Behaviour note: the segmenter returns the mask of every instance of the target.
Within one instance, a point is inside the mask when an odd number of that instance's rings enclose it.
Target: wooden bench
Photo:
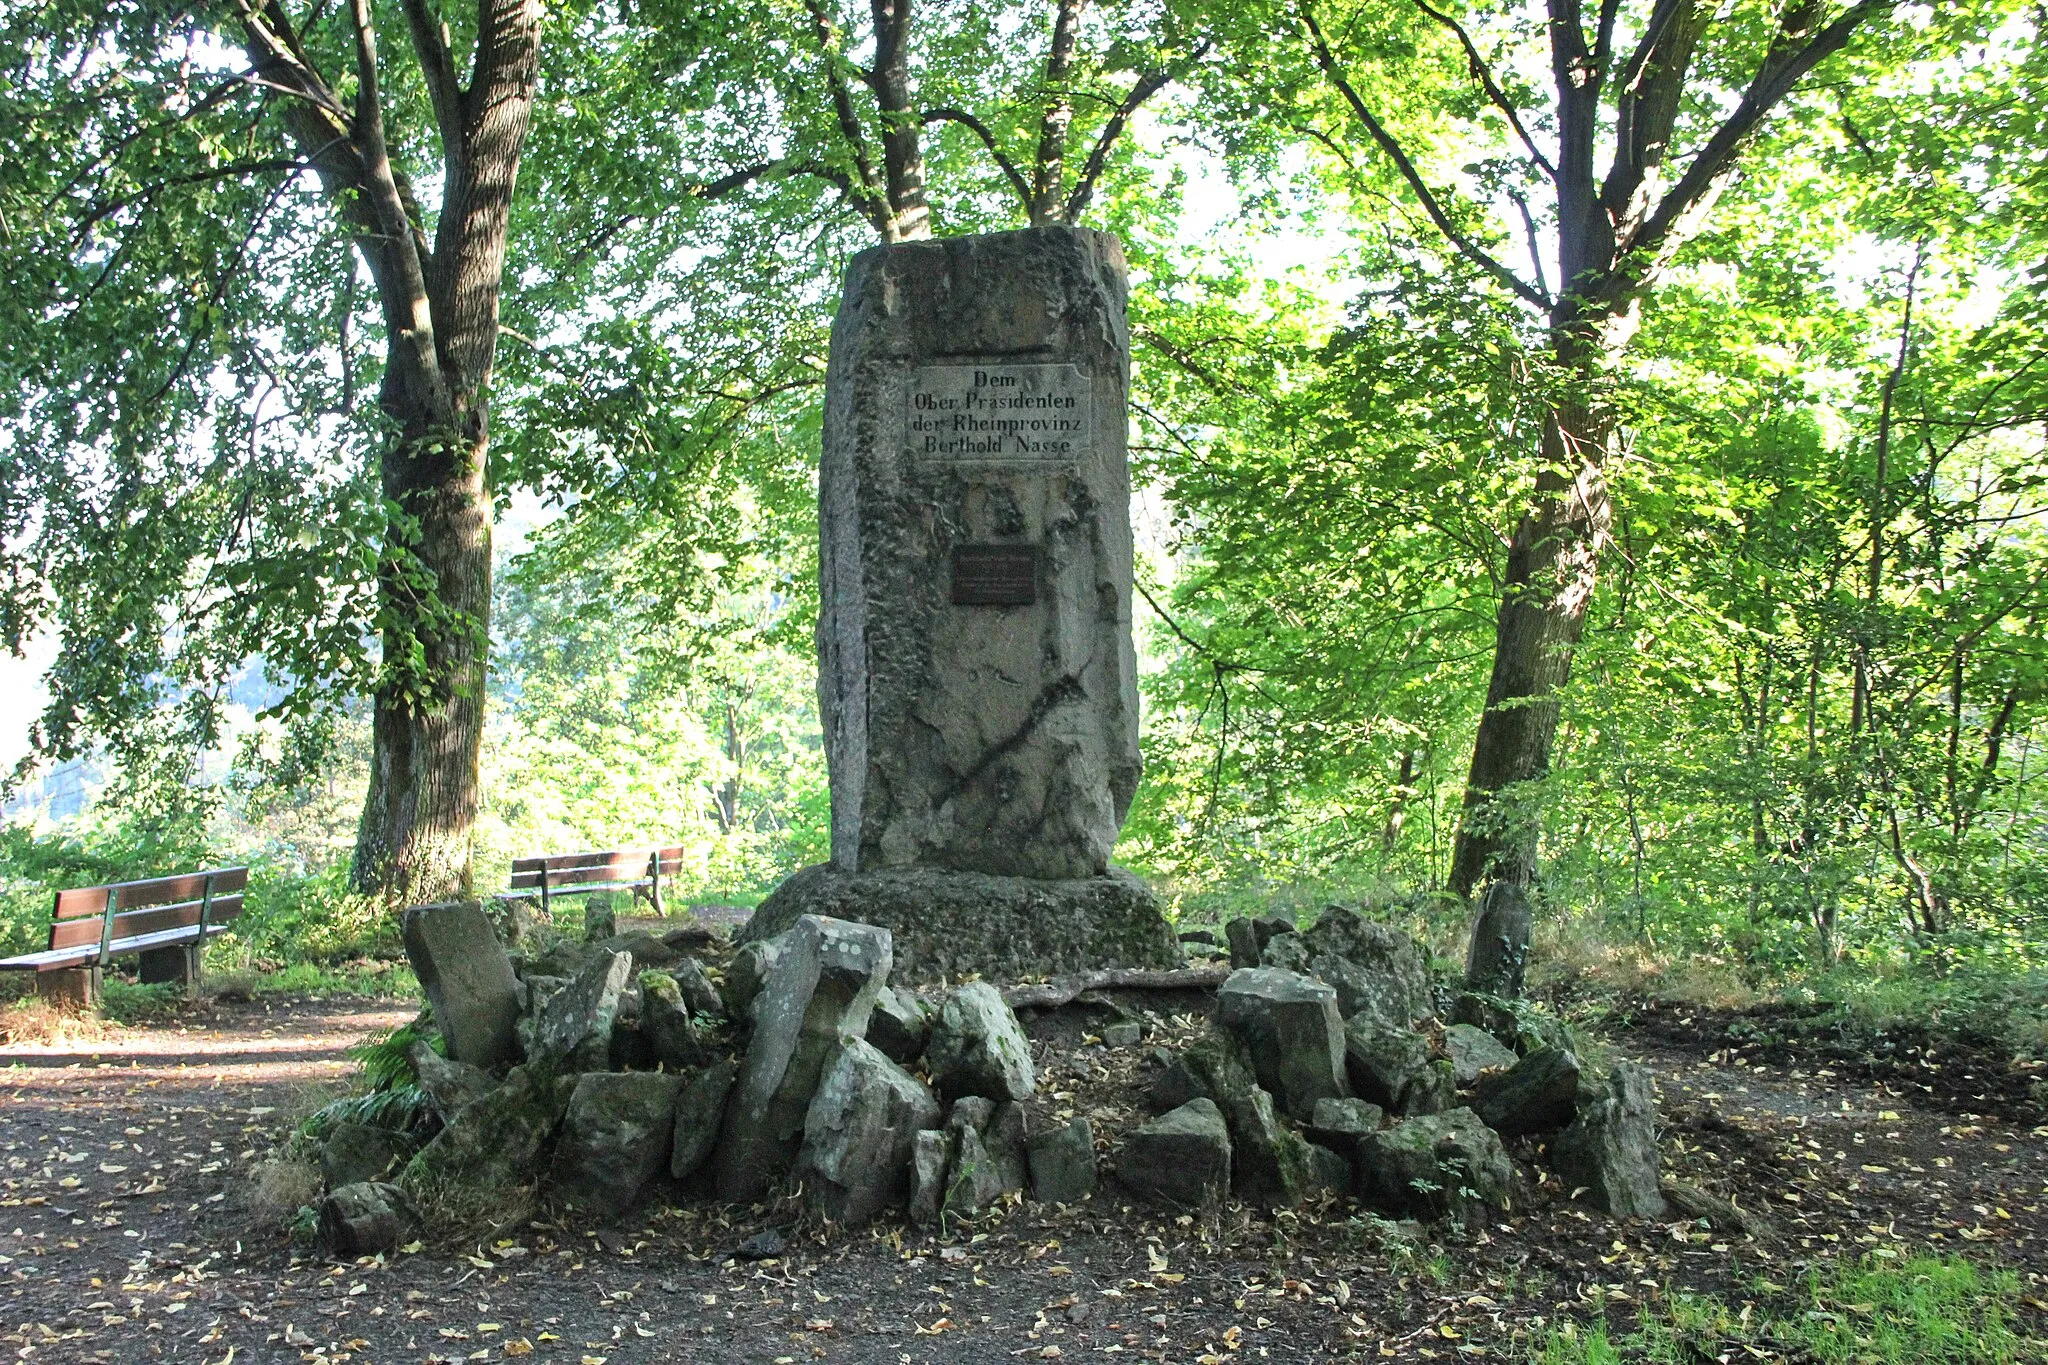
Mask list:
[[[555,897],[625,890],[648,897],[657,915],[663,915],[662,878],[676,876],[681,870],[684,851],[681,847],[646,850],[619,850],[525,857],[513,860],[508,898],[538,895],[543,913],[550,913],[550,903]]]
[[[84,1005],[97,1004],[106,967],[116,957],[137,956],[143,983],[178,982],[189,996],[196,994],[200,978],[201,950],[205,940],[221,933],[242,913],[248,868],[232,867],[144,880],[56,892],[46,950],[0,960],[0,970],[35,971],[38,994]]]

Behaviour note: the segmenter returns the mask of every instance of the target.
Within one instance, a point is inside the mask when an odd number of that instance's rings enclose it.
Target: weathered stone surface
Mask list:
[[[1192,1209],[1219,1204],[1229,1190],[1233,1154],[1228,1125],[1215,1103],[1199,1097],[1128,1133],[1117,1157],[1117,1179],[1136,1196],[1171,1208]]]
[[[566,980],[578,975],[594,950],[592,946],[554,935],[529,960],[524,975],[530,978],[536,976],[560,977]]]
[[[467,1104],[490,1089],[496,1082],[480,1067],[447,1059],[422,1039],[413,1044],[407,1053],[421,1090],[436,1113],[445,1123]]]
[[[718,1196],[734,1202],[757,1198],[787,1174],[801,1144],[806,1115],[820,1076],[846,1040],[863,1038],[872,1004],[891,968],[891,943],[887,929],[806,915],[789,931],[753,1005],[754,1032],[737,1082],[725,1108],[724,1124],[713,1162]]]
[[[1114,238],[1083,228],[1051,227],[876,247],[852,261],[831,336],[820,483],[820,698],[832,792],[834,864],[849,871],[918,865],[1046,879],[1095,877],[1104,871],[1140,775],[1131,610],[1132,548],[1125,441],[1128,358],[1125,265]],[[1021,601],[1005,606],[955,605],[967,580],[955,553],[973,545],[1023,554]]]
[[[1444,1029],[1444,1047],[1446,1055],[1452,1064],[1457,1086],[1462,1089],[1473,1085],[1484,1074],[1513,1067],[1519,1059],[1515,1053],[1481,1028],[1465,1024],[1451,1024]]]
[[[910,1160],[916,1134],[938,1123],[940,1107],[925,1086],[869,1043],[850,1040],[825,1072],[808,1109],[796,1171],[809,1204],[829,1219],[846,1224],[859,1224],[904,1201],[908,1192]]]
[[[695,958],[682,957],[671,970],[691,1014],[698,1017],[716,1017],[725,1014],[724,1002],[718,987],[713,984],[703,964]]]
[[[1305,1147],[1307,1155],[1307,1180],[1305,1193],[1310,1199],[1324,1195],[1341,1196],[1353,1189],[1354,1177],[1352,1165],[1346,1157],[1333,1149],[1316,1143],[1306,1143]]]
[[[417,1220],[417,1213],[405,1192],[394,1184],[366,1182],[345,1185],[332,1191],[321,1203],[318,1214],[318,1231],[323,1244],[333,1256],[346,1260],[392,1251],[404,1243]]]
[[[1533,922],[1527,884],[1511,878],[1491,882],[1478,898],[1468,949],[1465,982],[1466,990],[1512,999],[1521,995]]]
[[[354,1184],[374,1181],[385,1175],[404,1152],[405,1145],[398,1135],[388,1130],[354,1122],[340,1122],[332,1125],[320,1146],[319,1161],[326,1186],[331,1190]]]
[[[1295,933],[1298,926],[1290,919],[1275,914],[1256,918],[1242,917],[1229,921],[1225,926],[1225,935],[1230,953],[1230,963],[1234,970],[1260,966],[1265,948],[1278,935]]]
[[[1357,1098],[1323,1099],[1317,1103],[1308,1128],[1308,1137],[1312,1142],[1337,1153],[1354,1169],[1359,1165],[1365,1139],[1382,1129],[1384,1113],[1380,1106]]]
[[[1666,1213],[1666,1202],[1659,1188],[1659,1157],[1655,1143],[1656,1110],[1653,1084],[1649,1071],[1633,1062],[1618,1063],[1602,1096],[1580,1103],[1576,1119],[1552,1142],[1550,1162],[1567,1188],[1584,1187],[1592,1203],[1618,1217],[1660,1218]]]
[[[926,1059],[935,1087],[948,1099],[971,1095],[1013,1100],[1028,1098],[1037,1089],[1028,1039],[1000,992],[987,982],[971,982],[952,993],[940,1009],[931,1026]]]
[[[1426,1039],[1405,1029],[1387,1026],[1369,1012],[1360,1012],[1345,1023],[1344,1032],[1348,1076],[1358,1095],[1402,1115],[1438,1112],[1455,1090],[1455,1079],[1448,1065],[1433,1068]]]
[[[1167,1067],[1153,1084],[1147,1104],[1156,1114],[1173,1110],[1196,1098],[1206,1098],[1223,1107],[1234,1097],[1248,1092],[1257,1082],[1242,1045],[1227,1032],[1211,1032],[1190,1045]]]
[[[617,908],[611,893],[597,892],[581,897],[583,935],[586,942],[597,945],[616,934]]]
[[[1409,936],[1345,907],[1331,906],[1307,929],[1267,941],[1262,954],[1263,964],[1312,975],[1330,984],[1337,993],[1339,1013],[1347,1020],[1363,1010],[1388,1026],[1403,1028],[1435,1012],[1425,956]]]
[[[656,1072],[588,1073],[578,1078],[568,1104],[553,1164],[553,1185],[558,1196],[571,1207],[608,1219],[628,1210],[671,1158],[676,1104],[682,1082],[679,1076]]]
[[[1370,1181],[1370,1190],[1387,1209],[1422,1217],[1453,1217],[1465,1222],[1489,1208],[1507,1209],[1514,1189],[1514,1168],[1495,1134],[1470,1109],[1458,1108],[1440,1114],[1410,1118],[1365,1140],[1360,1172]]]
[[[931,1024],[929,1010],[918,997],[906,991],[900,993],[886,986],[879,993],[869,1021],[867,1040],[893,1060],[902,1064],[909,1064],[922,1054],[926,1046]]]
[[[553,1133],[567,1105],[575,1078],[516,1066],[502,1083],[462,1108],[407,1166],[407,1183],[456,1183],[479,1187],[523,1184],[532,1178],[545,1143]]]
[[[719,987],[722,1002],[728,1017],[736,1021],[751,1022],[753,1003],[772,970],[784,941],[779,937],[764,937],[741,945],[727,962]],[[779,935],[791,925],[783,925],[775,931]]]
[[[1575,1052],[1577,1044],[1563,1021],[1523,999],[1510,1000],[1467,990],[1455,997],[1450,1016],[1454,1022],[1477,1026],[1522,1056],[1547,1047]]]
[[[641,1004],[639,1030],[646,1041],[652,1060],[673,1070],[698,1064],[702,1058],[703,1047],[678,983],[667,973],[651,972],[641,976]]]
[[[1574,1121],[1582,1072],[1576,1054],[1558,1049],[1545,1049],[1530,1053],[1509,1070],[1484,1076],[1476,1088],[1472,1107],[1490,1127],[1507,1136],[1556,1131]]]
[[[1121,1020],[1104,1026],[1101,1036],[1106,1046],[1124,1048],[1139,1046],[1144,1036],[1144,1026],[1137,1020]]]
[[[677,1098],[674,1122],[674,1137],[670,1157],[670,1175],[681,1181],[696,1172],[711,1154],[721,1129],[724,1110],[739,1069],[731,1062],[718,1062],[687,1076]]]
[[[1086,1118],[1077,1117],[1064,1126],[1033,1136],[1028,1145],[1031,1197],[1042,1203],[1075,1204],[1089,1197],[1095,1188],[1097,1174],[1092,1126]]]
[[[930,1227],[938,1224],[946,1189],[946,1176],[951,1156],[951,1141],[947,1130],[931,1129],[918,1132],[914,1138],[910,1169],[909,1218],[914,1226]]]
[[[558,1071],[602,1070],[608,1059],[612,1028],[619,1011],[622,995],[632,975],[632,957],[625,953],[599,953],[592,956],[573,980],[546,1000],[537,1017],[528,1064]]]
[[[635,975],[648,970],[672,968],[683,959],[683,954],[653,935],[643,930],[632,930],[612,935],[593,945],[600,951],[626,952],[633,958]]]
[[[1272,1097],[1262,1088],[1257,1087],[1233,1099],[1226,1113],[1232,1148],[1232,1193],[1236,1198],[1271,1209],[1290,1208],[1302,1202],[1313,1182],[1308,1145],[1279,1119]]]
[[[1218,992],[1218,1024],[1243,1045],[1261,1085],[1290,1113],[1306,1120],[1318,1099],[1350,1095],[1346,1073],[1344,1023],[1338,1012],[1336,992],[1328,985],[1299,974],[1270,967],[1234,971]]]
[[[972,1219],[991,1207],[1005,1192],[1002,1172],[976,1128],[966,1124],[953,1133],[953,1156],[946,1184],[942,1210],[946,1216]]]
[[[517,984],[509,959],[478,901],[461,901],[411,907],[404,913],[402,935],[408,960],[428,998],[451,1058],[486,1068],[498,1068],[518,1060],[517,1025],[520,1013]]]
[[[1006,1101],[997,1105],[989,1123],[983,1131],[984,1143],[996,1164],[1003,1193],[1023,1192],[1028,1182],[1028,1146],[1030,1135],[1029,1113],[1022,1104]]]
[[[757,941],[785,930],[800,914],[821,914],[890,928],[896,951],[893,979],[898,985],[941,984],[975,971],[993,979],[1068,973],[1107,966],[1178,967],[1184,959],[1154,893],[1135,875],[1114,867],[1103,875],[1060,882],[929,868],[892,868],[850,873],[830,864],[805,869],[785,881],[757,910],[741,933],[742,940]]]

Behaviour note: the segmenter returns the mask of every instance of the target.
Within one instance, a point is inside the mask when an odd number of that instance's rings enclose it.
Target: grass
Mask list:
[[[2019,1285],[2015,1275],[1981,1268],[1959,1257],[1920,1255],[1898,1266],[1872,1259],[1816,1271],[1793,1289],[1757,1281],[1758,1298],[1737,1308],[1714,1296],[1675,1294],[1659,1315],[1646,1317],[1634,1332],[1615,1340],[1603,1321],[1584,1328],[1567,1322],[1552,1329],[1532,1356],[1537,1365],[1688,1365],[1714,1359],[1812,1362],[1816,1365],[2003,1365],[2042,1360],[2048,1341],[2022,1335],[2016,1326]]]

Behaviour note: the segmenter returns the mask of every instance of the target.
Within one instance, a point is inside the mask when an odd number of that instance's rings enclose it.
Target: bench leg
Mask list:
[[[38,996],[62,1008],[86,1011],[99,1009],[102,997],[102,977],[100,967],[90,966],[40,972],[35,975],[35,989]]]
[[[139,954],[139,979],[142,984],[174,983],[181,986],[186,999],[196,999],[200,983],[201,949],[197,943],[177,944],[146,950]]]

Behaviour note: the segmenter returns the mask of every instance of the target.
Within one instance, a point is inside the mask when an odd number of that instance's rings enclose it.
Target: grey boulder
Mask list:
[[[940,1219],[946,1190],[946,1177],[950,1162],[952,1146],[948,1132],[940,1129],[930,1129],[916,1133],[912,1148],[908,1217],[914,1226],[934,1227]]]
[[[673,1070],[698,1064],[702,1060],[703,1047],[680,986],[673,976],[665,973],[647,973],[642,976],[639,1031],[646,1043],[651,1060]]]
[[[1517,1054],[1479,1027],[1466,1024],[1451,1024],[1444,1029],[1444,1051],[1452,1064],[1457,1087],[1463,1089],[1471,1086],[1487,1073],[1512,1068],[1518,1060]]]
[[[566,1107],[576,1078],[518,1066],[496,1087],[464,1106],[407,1166],[408,1183],[454,1183],[485,1187],[523,1184],[532,1178],[545,1144],[552,1137]]]
[[[682,957],[670,971],[677,982],[685,1002],[692,1015],[698,1017],[716,1017],[725,1013],[723,997],[701,962],[691,957]]]
[[[1292,920],[1276,915],[1255,918],[1243,917],[1231,920],[1225,926],[1225,937],[1229,949],[1230,965],[1235,969],[1260,966],[1265,948],[1277,935],[1296,933],[1296,926]]]
[[[1256,1087],[1232,1100],[1226,1115],[1231,1141],[1231,1191],[1237,1198],[1270,1209],[1290,1208],[1300,1204],[1317,1182],[1308,1145],[1279,1118],[1271,1096],[1264,1089]]]
[[[1369,1012],[1359,1012],[1344,1025],[1347,1073],[1356,1094],[1399,1114],[1437,1113],[1447,1106],[1455,1094],[1455,1078],[1448,1062],[1433,1063],[1427,1040],[1407,1029],[1391,1027]]]
[[[955,990],[942,1007],[932,1025],[925,1058],[935,1086],[948,1099],[971,1095],[1020,1101],[1033,1095],[1036,1085],[1028,1040],[1015,1016],[996,988],[985,982],[972,982]]]
[[[1370,1193],[1389,1210],[1421,1217],[1447,1217],[1466,1222],[1490,1209],[1508,1209],[1516,1180],[1513,1166],[1496,1135],[1468,1108],[1456,1108],[1440,1114],[1413,1117],[1367,1138],[1362,1146],[1361,1167]]]
[[[802,1144],[807,1112],[821,1075],[846,1041],[863,1038],[873,1002],[890,972],[891,942],[887,929],[805,915],[783,936],[770,973],[752,1004],[754,1030],[740,1074],[725,1109],[723,1130],[712,1161],[717,1194],[729,1202],[749,1201],[766,1192],[787,1174]]]
[[[825,1072],[806,1114],[803,1145],[795,1169],[810,1205],[828,1219],[844,1224],[861,1224],[886,1209],[903,1202],[908,1192],[910,1160],[917,1133],[938,1123],[939,1107],[925,1086],[869,1043],[850,1040]]]
[[[1064,1126],[1034,1136],[1027,1145],[1032,1198],[1042,1203],[1075,1204],[1090,1196],[1095,1188],[1097,1173],[1092,1126],[1086,1118],[1076,1117]]]
[[[741,945],[728,960],[718,987],[726,1015],[735,1021],[750,1022],[753,1002],[772,971],[783,945],[783,938],[760,939]]]
[[[1579,1061],[1572,1052],[1548,1048],[1530,1053],[1507,1071],[1488,1074],[1476,1087],[1472,1107],[1489,1126],[1507,1136],[1557,1131],[1574,1121],[1582,1073]]]
[[[1128,1133],[1117,1159],[1117,1178],[1128,1190],[1144,1200],[1175,1209],[1197,1209],[1219,1205],[1228,1193],[1233,1155],[1228,1124],[1215,1102],[1199,1097]]]
[[[396,1185],[378,1182],[358,1182],[335,1189],[322,1201],[317,1214],[318,1235],[330,1254],[343,1260],[392,1252],[402,1244],[418,1220],[417,1212],[406,1193]]]
[[[475,1065],[450,1060],[434,1050],[425,1039],[414,1042],[408,1053],[420,1089],[437,1115],[445,1123],[470,1102],[490,1089],[495,1083],[488,1073]]]
[[[737,1075],[737,1068],[732,1062],[717,1062],[687,1076],[677,1098],[674,1125],[674,1138],[670,1156],[670,1175],[677,1180],[685,1179],[697,1171],[711,1154],[718,1138],[727,1101]]]
[[[553,994],[539,1010],[528,1066],[561,1072],[601,1071],[608,1063],[612,1032],[626,987],[632,975],[632,957],[625,953],[594,953],[568,985]]]
[[[892,1060],[907,1065],[924,1053],[931,1026],[930,1013],[921,1000],[913,993],[896,991],[885,986],[879,993],[869,1021],[867,1040]]]
[[[403,914],[402,935],[407,958],[430,1002],[450,1058],[486,1068],[505,1067],[518,1059],[519,993],[511,962],[478,901],[459,901],[411,907]]]
[[[1633,1062],[1618,1063],[1603,1093],[1579,1105],[1577,1117],[1552,1144],[1550,1157],[1553,1168],[1568,1188],[1584,1188],[1593,1203],[1617,1217],[1661,1218],[1668,1208],[1659,1186],[1659,1158],[1655,1143],[1655,1097],[1650,1072]]]
[[[647,1185],[669,1163],[680,1077],[660,1072],[588,1073],[578,1078],[568,1104],[554,1161],[554,1188],[568,1206],[605,1218],[615,1217],[631,1208]]]
[[[1218,993],[1218,1024],[1242,1045],[1260,1082],[1288,1114],[1307,1119],[1319,1099],[1350,1095],[1343,1021],[1338,1012],[1336,993],[1330,986],[1297,973],[1273,968],[1252,968],[1233,972]]]
[[[319,1160],[325,1184],[331,1190],[350,1185],[378,1180],[387,1173],[404,1152],[405,1144],[398,1136],[388,1130],[354,1122],[339,1122],[332,1125],[320,1146]]]
[[[1313,975],[1335,988],[1340,1012],[1346,1020],[1363,1010],[1388,1026],[1403,1028],[1434,1013],[1434,1000],[1425,956],[1408,935],[1344,907],[1330,906],[1311,927],[1291,935],[1277,936],[1264,946],[1263,964]]]

